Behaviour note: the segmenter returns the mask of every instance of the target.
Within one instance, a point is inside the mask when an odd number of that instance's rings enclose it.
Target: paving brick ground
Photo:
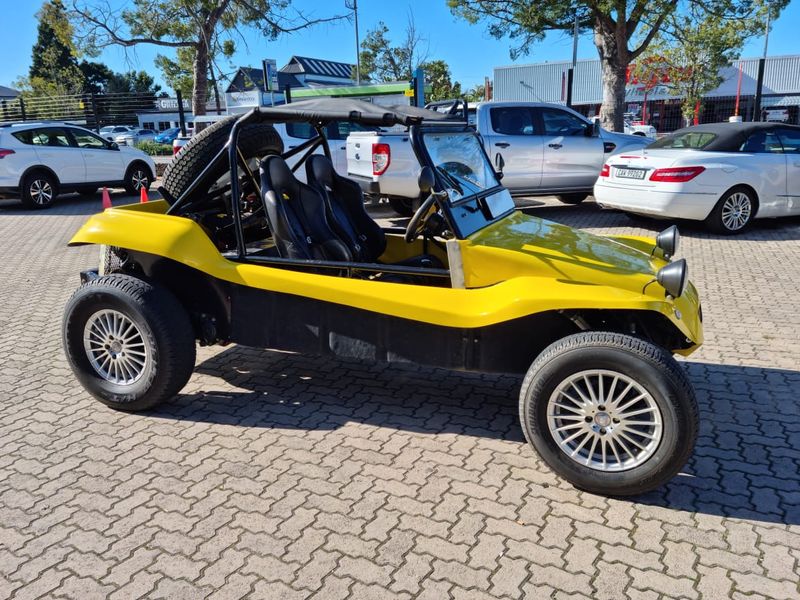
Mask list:
[[[578,492],[551,474],[524,442],[517,420],[518,379],[298,356],[237,347],[200,350],[196,373],[178,399],[149,414],[128,415],[108,410],[85,394],[72,377],[61,352],[60,323],[63,305],[78,283],[78,271],[96,264],[96,248],[65,249],[68,238],[100,201],[75,199],[45,212],[26,213],[10,202],[0,204],[0,598],[433,598],[800,598],[800,219],[763,224],[737,239],[723,239],[685,228],[682,248],[704,301],[707,343],[686,365],[699,395],[703,421],[698,447],[684,474],[657,492],[629,500],[613,500]],[[527,208],[538,215],[599,232],[653,233],[659,223],[636,223],[590,204],[573,208],[534,200]]]

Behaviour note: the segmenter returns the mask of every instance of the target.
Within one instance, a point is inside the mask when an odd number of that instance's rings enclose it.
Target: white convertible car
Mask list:
[[[756,218],[770,218],[800,214],[800,126],[771,123],[716,123],[681,129],[641,150],[612,156],[604,166],[594,188],[595,199],[601,206],[654,217],[687,219],[704,221],[709,229],[720,234],[734,234],[742,231]]]

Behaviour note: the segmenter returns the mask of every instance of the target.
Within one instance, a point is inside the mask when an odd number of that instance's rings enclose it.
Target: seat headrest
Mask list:
[[[333,188],[336,174],[332,163],[330,159],[323,155],[312,155],[307,160],[306,168],[307,172],[307,179],[310,183],[316,180],[319,184]]]
[[[260,164],[260,169],[263,175],[266,175],[269,184],[274,188],[284,188],[296,186],[299,182],[294,175],[286,162],[281,156],[275,155],[271,155],[264,158]]]

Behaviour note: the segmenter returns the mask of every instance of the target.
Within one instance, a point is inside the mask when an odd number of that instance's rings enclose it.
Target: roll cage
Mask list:
[[[192,194],[222,162],[227,160],[229,166],[231,199],[240,196],[240,167],[260,190],[260,185],[239,150],[238,141],[242,128],[249,124],[266,123],[307,122],[314,128],[317,135],[280,155],[286,159],[302,154],[301,158],[291,169],[295,172],[320,147],[326,157],[332,158],[324,129],[331,121],[348,121],[370,126],[392,127],[398,125],[408,127],[410,143],[421,166],[431,168],[434,173],[435,185],[432,191],[443,195],[448,186],[441,173],[436,168],[424,144],[425,135],[439,133],[460,133],[476,136],[475,132],[453,110],[443,113],[411,106],[385,107],[357,100],[335,99],[301,101],[278,107],[255,108],[238,118],[233,124],[226,144],[178,198],[172,198],[165,190],[161,190],[171,205],[166,213],[181,216]],[[485,198],[503,189],[499,184],[460,199],[456,202],[438,202],[443,214],[456,238],[463,239],[476,230],[504,216],[491,214]],[[304,260],[270,257],[259,261],[286,265],[301,264],[315,267],[337,269],[375,269],[374,265],[333,261]],[[236,260],[248,260],[243,230],[240,203],[232,201],[230,207],[236,246]],[[405,273],[423,271],[426,276],[449,277],[449,270],[380,265],[380,271],[391,273]],[[481,145],[481,153],[490,166],[489,159]],[[402,228],[387,229],[391,233],[399,233]]]

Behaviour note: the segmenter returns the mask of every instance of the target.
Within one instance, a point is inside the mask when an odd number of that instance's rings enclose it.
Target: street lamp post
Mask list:
[[[765,33],[764,47],[763,56],[759,59],[758,66],[756,90],[754,100],[753,121],[762,121],[763,119],[761,112],[762,94],[765,65],[768,49],[768,43],[771,15],[771,6],[768,1],[766,4],[767,11]]]

